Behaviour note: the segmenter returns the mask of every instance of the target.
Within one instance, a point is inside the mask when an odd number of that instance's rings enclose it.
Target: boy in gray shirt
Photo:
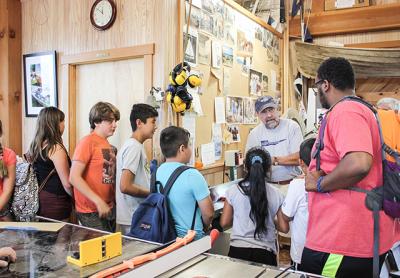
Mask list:
[[[130,117],[130,121],[133,132],[131,137],[126,141],[118,153],[117,158],[116,189],[116,193],[117,215],[116,222],[123,235],[126,235],[130,230],[132,215],[139,205],[149,193],[150,177],[149,168],[147,164],[147,159],[143,144],[144,141],[152,138],[156,129],[156,120],[158,113],[154,107],[146,104],[134,104],[131,111]]]

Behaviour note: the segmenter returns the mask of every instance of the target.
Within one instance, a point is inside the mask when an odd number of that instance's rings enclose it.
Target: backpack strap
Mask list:
[[[168,195],[170,190],[178,177],[185,171],[189,169],[192,169],[192,167],[184,165],[180,166],[176,169],[174,171],[169,178],[165,186],[163,188],[160,183],[160,193],[161,193],[165,196],[167,196]]]
[[[196,214],[198,206],[198,202],[196,200],[195,208],[194,212],[191,226],[191,230],[194,230],[195,222],[196,218]]]
[[[377,188],[373,190],[367,190],[356,187],[349,187],[348,190],[356,191],[367,194],[365,202],[367,208],[373,212],[373,277],[379,277],[379,219],[379,212],[382,208],[382,187]]]

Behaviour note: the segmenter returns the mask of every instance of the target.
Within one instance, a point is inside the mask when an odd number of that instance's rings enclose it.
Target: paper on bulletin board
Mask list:
[[[277,78],[276,71],[271,69],[271,92],[274,93],[275,93],[276,89],[276,82]]]
[[[186,44],[184,59],[187,63],[188,62],[191,67],[195,67],[197,64],[198,41],[198,34],[196,29],[189,28],[189,31],[187,37],[185,31],[184,34],[184,43],[186,43]]]
[[[213,142],[210,143],[201,145],[201,158],[203,165],[209,165],[215,163],[215,146]]]
[[[189,111],[189,113],[185,113],[185,114],[182,118],[182,127],[187,130],[190,134],[191,138],[195,138],[196,136],[196,116],[194,113],[190,113]]]
[[[198,92],[198,87],[196,88],[188,88],[188,92],[192,95],[193,98],[192,103],[193,111],[199,115],[200,116],[204,116],[201,104],[200,99]]]
[[[212,59],[212,67],[215,68],[221,68],[222,62],[222,47],[220,43],[220,42],[212,40],[212,54],[211,52]]]
[[[231,77],[231,69],[227,68],[224,67],[223,72],[223,93],[224,95],[228,95],[230,91]]]
[[[226,122],[225,113],[225,102],[223,97],[215,97],[215,122],[218,124],[224,123]]]
[[[222,155],[222,133],[221,124],[219,124],[213,123],[212,128],[212,140],[214,144],[215,148],[215,159],[217,160],[221,159]]]

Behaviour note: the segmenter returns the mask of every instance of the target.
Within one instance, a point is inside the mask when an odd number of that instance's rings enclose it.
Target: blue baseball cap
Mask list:
[[[277,106],[278,106],[276,101],[273,97],[269,96],[262,96],[257,99],[255,103],[255,109],[257,113],[259,113],[263,111],[265,109],[270,107],[277,108]]]

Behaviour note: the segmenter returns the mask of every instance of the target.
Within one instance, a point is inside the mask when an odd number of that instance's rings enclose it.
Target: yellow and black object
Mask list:
[[[191,69],[189,64],[186,62],[182,62],[184,63],[180,63],[174,67],[169,76],[170,83],[166,92],[166,99],[168,103],[170,103],[172,108],[174,112],[179,113],[183,115],[185,110],[189,110],[193,99],[192,95],[187,91],[187,86],[194,88],[200,86],[202,81],[198,75],[194,74],[190,74]]]
[[[119,232],[79,242],[79,252],[75,252],[72,256],[67,256],[67,261],[81,267],[101,262],[112,258],[118,256],[122,254],[122,237],[120,232]]]

